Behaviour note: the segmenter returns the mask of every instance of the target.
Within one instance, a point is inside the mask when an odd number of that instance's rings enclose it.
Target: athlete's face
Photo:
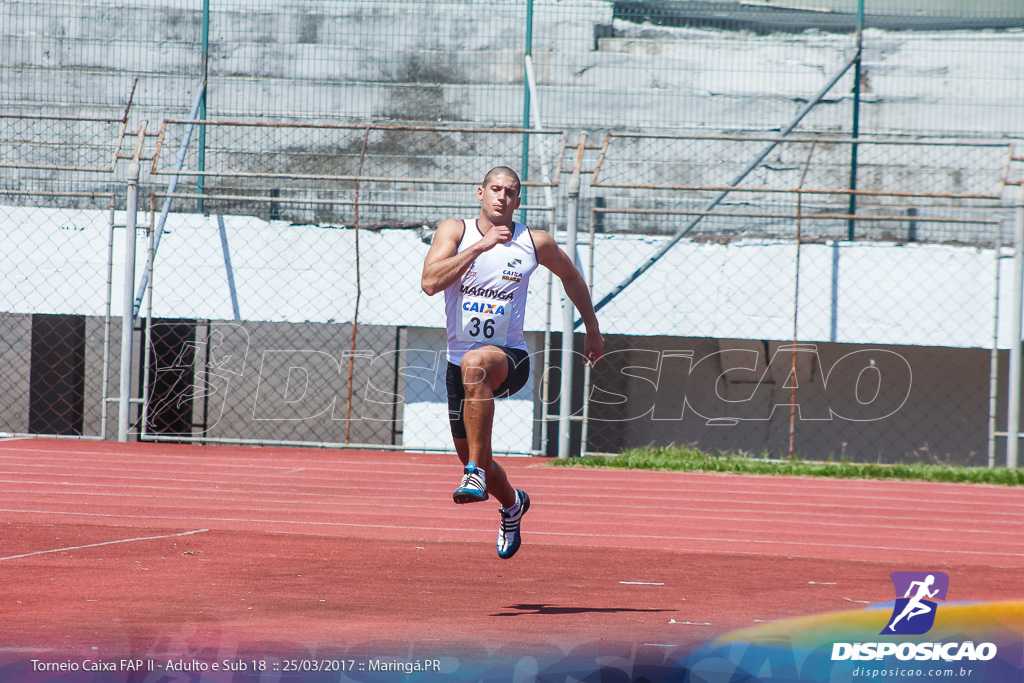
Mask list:
[[[488,179],[482,187],[478,188],[478,197],[481,202],[483,212],[495,223],[504,224],[510,222],[513,214],[520,204],[519,187],[515,179],[507,174],[496,174]]]

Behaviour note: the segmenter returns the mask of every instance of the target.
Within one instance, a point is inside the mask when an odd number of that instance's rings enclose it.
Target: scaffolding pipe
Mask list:
[[[766,158],[785,136],[789,134],[860,58],[860,50],[835,74],[817,94],[804,105],[795,117],[780,133],[779,139],[770,142],[760,154],[756,157],[718,194],[704,207],[703,212],[690,221],[681,229],[661,248],[620,284],[595,305],[595,311],[599,310],[613,299],[654,265],[684,237],[709,213]],[[576,321],[574,328],[582,324],[582,317]]]

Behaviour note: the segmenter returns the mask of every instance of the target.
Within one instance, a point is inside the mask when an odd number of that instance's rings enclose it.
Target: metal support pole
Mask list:
[[[524,60],[527,80],[530,108],[532,113],[533,129],[539,131],[544,130],[539,109],[539,98],[537,94],[536,79],[532,59],[528,53]],[[541,148],[539,153],[542,178],[545,184],[544,190],[547,207],[554,207],[553,191],[550,185],[550,170],[547,161],[548,150],[542,135],[541,141]]]
[[[563,321],[561,351],[561,387],[559,397],[559,427],[558,458],[567,459],[570,455],[571,417],[574,351],[574,306],[566,295],[563,307]],[[578,167],[568,183],[566,249],[568,254],[575,254],[576,250],[578,210],[580,183]]]
[[[1022,330],[1022,312],[1024,292],[1024,183],[1018,193],[1015,210],[1014,261],[1011,312],[1011,340],[1009,367],[1009,389],[1007,423],[1007,440],[1006,463],[1007,467],[1017,467],[1020,430]]]
[[[858,4],[856,38],[856,60],[854,76],[853,98],[852,137],[854,141],[851,146],[850,176],[849,185],[850,191],[848,212],[851,217],[848,221],[848,240],[852,242],[855,238],[855,228],[856,220],[852,217],[856,214],[857,204],[857,197],[856,193],[857,185],[858,155],[858,144],[856,140],[859,136],[860,105],[861,101],[862,66],[863,27],[864,19],[864,0],[859,0]]]
[[[990,356],[990,383],[988,457],[987,462],[990,469],[995,467],[995,462],[999,377],[999,347],[998,343],[999,333],[1000,277],[1002,241],[1002,222],[996,225],[994,244],[994,280],[993,303],[993,329],[992,344]]]
[[[533,0],[527,0],[526,7],[525,43],[524,51],[526,60],[530,59],[532,55],[533,6]],[[528,180],[529,174],[530,137],[528,133],[523,132],[520,172],[520,179],[523,184]],[[530,86],[528,78],[524,78],[524,86],[523,126],[524,131],[530,128],[531,96]],[[522,204],[527,204],[527,189],[524,185],[519,193]],[[527,212],[521,211],[521,219],[522,223],[527,223]],[[524,62],[524,74],[526,67]]]
[[[125,236],[125,258],[120,369],[119,416],[118,441],[127,442],[130,423],[131,391],[134,323],[134,293],[133,289],[135,273],[137,212],[138,208],[138,185],[140,174],[140,164],[137,155],[128,168],[128,179]]]
[[[548,270],[544,268],[545,316],[545,321],[543,337],[543,371],[541,375],[541,385],[540,394],[541,404],[539,453],[545,457],[548,451],[549,437],[549,414],[551,351],[551,331],[552,321],[551,311],[553,296],[553,274]],[[556,224],[552,218],[552,233]]]
[[[234,320],[238,321],[241,319],[237,293],[236,289],[227,236],[225,223],[222,215],[218,214],[216,217],[221,243],[233,312]]]
[[[139,440],[144,441],[150,436],[148,432],[151,385],[153,379],[150,374],[152,367],[153,337],[153,315],[154,261],[153,256],[155,241],[155,233],[152,229],[152,214],[153,208],[151,204],[150,230],[148,232],[148,246],[147,269],[149,277],[145,292],[140,292],[140,296],[144,296],[146,300],[145,326],[140,328],[143,351],[142,366],[139,371],[142,376],[142,389],[140,399],[142,408],[139,432]],[[140,308],[139,317],[143,314]]]
[[[103,347],[102,379],[101,428],[100,440],[107,440],[109,404],[111,400],[109,393],[109,380],[111,340],[111,331],[113,288],[114,241],[116,216],[114,195],[111,195],[108,224],[107,267],[106,295],[104,324]]]
[[[205,85],[207,83],[209,50],[209,0],[203,0],[202,19],[201,54],[201,66],[203,87],[200,102],[199,119],[205,121],[207,117],[207,91]],[[201,173],[205,172],[206,133],[205,125],[200,125],[198,145],[198,171]],[[203,195],[205,188],[205,176],[199,175],[197,179],[197,194]],[[201,196],[197,201],[197,212],[201,214],[204,212],[204,201]]]
[[[590,363],[584,363],[582,423],[581,427],[580,448],[580,455],[586,455],[589,436],[590,398],[593,369]],[[589,258],[587,283],[591,300],[593,297],[594,270],[595,252],[595,236],[596,231],[595,220],[596,215],[592,209],[591,213],[589,235]]]

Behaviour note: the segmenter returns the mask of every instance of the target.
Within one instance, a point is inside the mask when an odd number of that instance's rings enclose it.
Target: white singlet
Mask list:
[[[538,265],[534,242],[529,230],[525,225],[515,222],[511,242],[499,245],[480,255],[461,278],[444,291],[448,341],[447,360],[459,366],[464,352],[487,345],[502,346],[527,350],[523,333],[529,277]],[[475,220],[465,220],[463,235],[456,253],[462,252],[483,237]]]

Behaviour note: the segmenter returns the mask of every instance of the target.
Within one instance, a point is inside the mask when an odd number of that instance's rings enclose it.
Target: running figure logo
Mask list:
[[[930,630],[934,623],[937,606],[933,599],[946,600],[949,583],[949,576],[942,572],[896,572],[890,575],[897,596],[890,621],[880,634],[920,635]]]

